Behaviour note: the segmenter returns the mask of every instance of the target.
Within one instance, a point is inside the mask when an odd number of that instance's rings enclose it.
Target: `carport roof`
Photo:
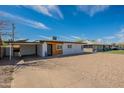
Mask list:
[[[33,45],[42,44],[39,42],[13,42],[10,44],[15,45]],[[8,41],[7,43],[9,43]]]

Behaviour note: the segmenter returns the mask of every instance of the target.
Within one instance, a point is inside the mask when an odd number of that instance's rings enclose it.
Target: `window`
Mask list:
[[[57,47],[58,50],[62,50],[62,45],[60,44],[58,44]]]
[[[93,46],[91,45],[84,45],[84,48],[93,48]]]
[[[72,48],[72,45],[68,45],[67,47],[70,48]]]

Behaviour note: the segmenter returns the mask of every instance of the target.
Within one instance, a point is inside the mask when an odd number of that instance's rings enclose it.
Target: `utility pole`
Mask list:
[[[14,43],[15,39],[15,24],[13,22],[12,27],[12,40]]]
[[[2,36],[10,36],[12,42],[16,41],[15,40],[15,28],[16,28],[14,23],[11,24],[12,28],[11,32],[4,31],[6,32],[2,31],[4,32],[0,31],[0,38],[2,38]],[[2,28],[0,30],[8,30],[10,29]],[[7,27],[7,26],[6,25],[6,27]]]
[[[9,42],[10,51],[9,52],[9,58],[11,61],[12,57],[12,44],[10,43],[14,42],[15,36],[15,24],[13,24],[15,23],[11,24],[12,28],[12,32],[3,32],[1,31],[0,34],[0,38],[1,40],[2,36],[10,36],[11,40]],[[8,30],[10,29],[2,28],[0,30],[4,30]],[[7,25],[4,26],[7,27]],[[3,23],[3,25],[4,25],[4,24]]]

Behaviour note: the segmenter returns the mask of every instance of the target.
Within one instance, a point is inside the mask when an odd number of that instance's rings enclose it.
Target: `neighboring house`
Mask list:
[[[12,56],[26,56],[33,55],[42,57],[53,56],[68,55],[75,54],[79,54],[83,53],[83,43],[74,42],[58,41],[51,40],[51,41],[42,40],[38,42],[15,42],[10,44],[12,44],[11,55]],[[10,56],[10,47],[7,47],[4,52],[5,52],[5,56]]]
[[[117,43],[113,43],[112,46],[112,50],[119,50],[119,47]]]
[[[91,52],[89,53],[98,52],[107,51],[112,49],[112,45],[110,44],[105,44],[102,42],[100,42],[92,40],[85,40],[84,42],[88,43],[84,45],[84,52]]]
[[[105,44],[85,44],[84,47],[84,52],[94,53],[95,52],[100,52],[104,51],[111,50],[111,45]]]
[[[113,43],[112,45],[112,49],[115,50],[124,50],[124,43]]]
[[[124,43],[118,43],[117,46],[118,49],[123,50],[124,50]]]

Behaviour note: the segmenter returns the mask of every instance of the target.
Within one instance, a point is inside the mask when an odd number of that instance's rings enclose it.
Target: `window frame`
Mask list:
[[[72,49],[72,45],[70,44],[68,45],[67,46],[68,49]]]
[[[62,44],[57,44],[56,47],[57,50],[62,50],[63,48]],[[61,49],[60,47],[61,45]],[[58,48],[58,46],[59,46],[59,47]]]

